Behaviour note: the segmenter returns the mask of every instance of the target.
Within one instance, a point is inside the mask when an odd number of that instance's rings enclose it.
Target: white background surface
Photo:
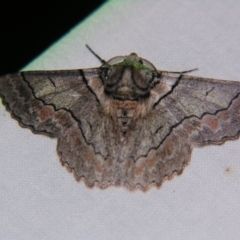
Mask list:
[[[96,188],[88,189],[82,182],[78,184],[67,170],[61,166],[56,153],[56,141],[43,136],[31,134],[30,130],[20,128],[17,122],[11,118],[0,104],[0,235],[0,239],[146,239],[240,239],[240,141],[231,141],[221,146],[213,146],[193,150],[192,160],[182,175],[164,183],[160,189],[153,188],[145,194],[139,191],[130,192],[124,188],[110,188],[103,191]],[[126,55],[133,51],[152,62],[159,69],[183,71],[197,67],[201,69],[193,75],[230,80],[240,80],[239,68],[240,64],[240,1],[199,0],[194,1],[140,0],[111,0],[86,20],[78,25],[58,42],[30,64],[26,69],[36,70],[51,69],[67,69],[95,67],[100,65],[98,61],[85,47],[86,42],[105,60],[118,55]]]

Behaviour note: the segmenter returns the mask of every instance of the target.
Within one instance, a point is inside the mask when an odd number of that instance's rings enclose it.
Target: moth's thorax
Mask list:
[[[145,68],[138,68],[133,66],[121,65],[114,65],[110,67],[102,70],[102,78],[104,86],[105,93],[112,96],[113,98],[121,100],[136,100],[141,98],[145,98],[149,96],[150,91],[154,84],[153,85],[154,76],[153,72],[149,69]]]

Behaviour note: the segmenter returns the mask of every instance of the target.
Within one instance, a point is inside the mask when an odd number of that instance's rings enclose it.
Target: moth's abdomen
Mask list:
[[[124,108],[120,109],[117,109],[117,116],[118,122],[117,120],[118,125],[118,129],[120,136],[120,141],[123,142],[127,134],[131,129],[133,118],[134,110],[136,109],[131,109]]]

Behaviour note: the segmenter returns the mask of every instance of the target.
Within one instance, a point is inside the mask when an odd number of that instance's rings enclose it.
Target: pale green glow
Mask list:
[[[50,70],[68,68],[73,68],[69,65],[73,65],[71,61],[73,61],[76,54],[81,55],[85,55],[81,53],[85,50],[85,45],[90,37],[96,29],[100,18],[106,17],[108,12],[109,12],[108,7],[105,7],[110,3],[107,1],[97,9],[83,20],[71,29],[64,35],[54,43],[50,46],[38,56],[21,69],[22,71],[31,70]],[[77,68],[82,67],[78,63]]]

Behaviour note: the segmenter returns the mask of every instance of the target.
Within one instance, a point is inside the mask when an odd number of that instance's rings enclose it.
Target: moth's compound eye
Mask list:
[[[101,76],[104,81],[105,81],[109,80],[112,70],[111,68],[105,68],[107,69],[103,69],[101,72]]]
[[[135,85],[139,88],[143,90],[144,90],[144,91],[149,89],[150,86],[151,88],[151,83],[153,79],[153,73],[150,71],[146,69],[135,69],[133,73],[133,77]]]

